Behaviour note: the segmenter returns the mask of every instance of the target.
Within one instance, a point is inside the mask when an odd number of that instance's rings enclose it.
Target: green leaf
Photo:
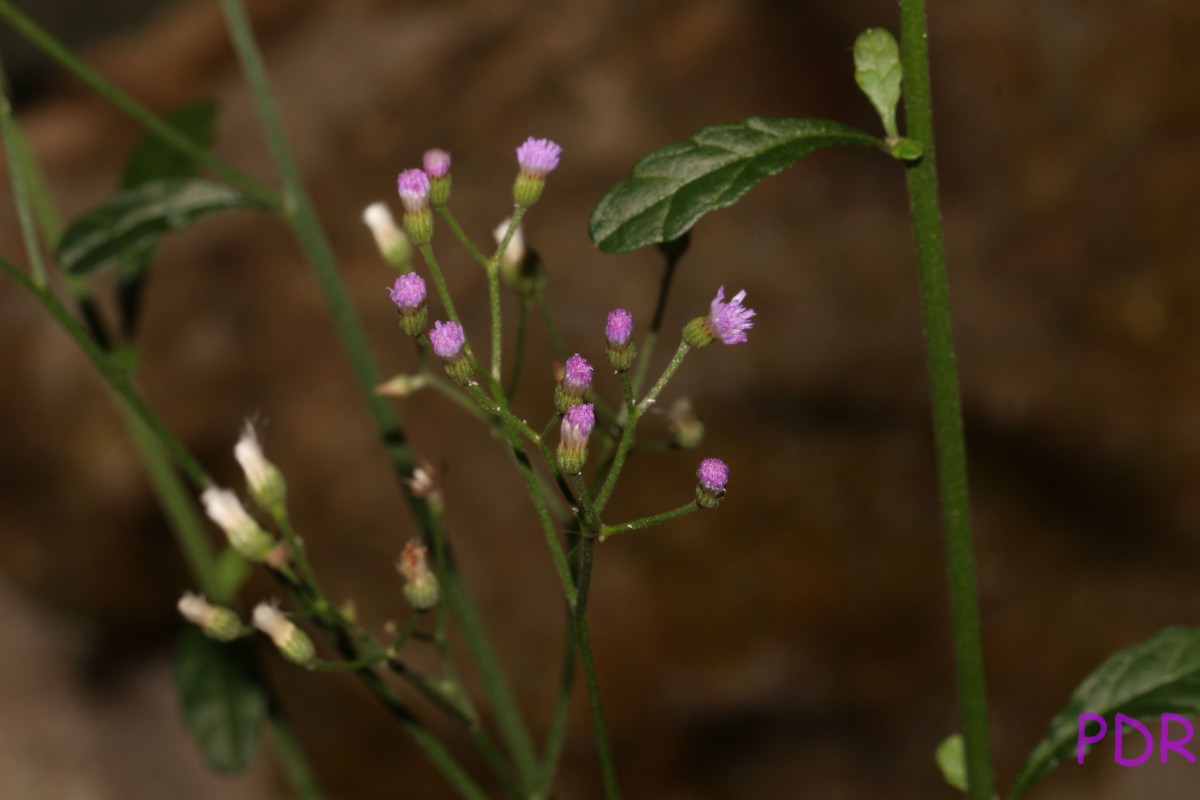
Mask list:
[[[762,179],[784,170],[805,155],[823,148],[854,145],[884,148],[882,141],[858,130],[827,120],[790,118],[772,119],[753,117],[740,123],[717,125],[701,129],[689,139],[656,150],[635,163],[630,176],[611,189],[594,209],[588,227],[593,242],[604,252],[619,253],[681,237],[707,212],[731,205]]]
[[[269,705],[250,645],[246,642],[220,644],[208,638],[196,628],[190,626],[181,633],[176,652],[176,680],[186,725],[207,761],[216,770],[222,772],[239,772],[251,763],[259,746],[261,726],[267,714]]]
[[[157,180],[194,178],[198,173],[198,165],[194,159],[152,135],[147,135],[128,160],[122,181],[123,188],[129,189]],[[146,274],[155,256],[161,233],[151,233],[126,248],[116,259],[121,330],[127,338],[132,338],[135,331]],[[167,123],[201,147],[210,148],[215,140],[217,109],[214,103],[206,100],[180,108],[166,118]]]
[[[155,136],[149,134],[139,145],[128,161],[122,180],[122,188],[131,188],[153,180],[196,177],[199,167],[193,159]],[[178,131],[201,147],[210,148],[215,140],[217,109],[212,101],[205,100],[177,109],[164,120]]]
[[[1052,719],[1042,740],[1033,749],[1024,762],[1008,798],[1014,800],[1076,749],[1079,716],[1085,712],[1107,717],[1119,712],[1136,719],[1144,719],[1170,712],[1188,715],[1200,713],[1200,628],[1177,627],[1166,629],[1146,641],[1117,652],[1082,682],[1072,695],[1063,711]]]
[[[898,45],[890,32],[881,28],[873,28],[865,31],[857,38],[853,50],[856,68],[855,75],[856,82],[869,99],[879,115],[889,141],[899,138],[896,122],[896,108],[900,99],[902,70]]]
[[[69,274],[80,275],[89,274],[111,263],[115,257],[147,247],[149,239],[170,231],[181,229],[202,216],[222,210],[261,207],[260,203],[241,193],[224,185],[193,179],[172,179],[151,181],[121,192],[71,225],[60,240],[57,255],[59,262]]]
[[[968,788],[967,779],[964,741],[961,734],[954,734],[943,741],[936,750],[935,759],[938,766],[946,783],[955,788],[964,791]]]

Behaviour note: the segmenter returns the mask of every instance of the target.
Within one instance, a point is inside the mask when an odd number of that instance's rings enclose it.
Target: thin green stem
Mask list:
[[[517,205],[508,226],[493,256],[489,261],[486,269],[489,288],[489,297],[491,313],[491,368],[490,373],[495,383],[501,380],[502,341],[501,329],[502,311],[500,296],[499,273],[500,260],[520,225],[526,211],[525,207]]]
[[[634,440],[634,431],[639,421],[654,402],[682,363],[690,349],[686,341],[681,341],[675,354],[656,383],[641,402],[634,406],[628,417],[605,481],[596,499],[596,510],[602,512],[610,497]]]
[[[83,328],[47,289],[36,286],[28,276],[4,259],[0,259],[0,269],[16,280],[34,296],[76,343],[110,386],[159,441],[168,455],[187,476],[196,488],[204,489],[214,484],[208,474],[186,449],[167,429],[129,383],[123,367],[115,362],[91,339]]]
[[[603,540],[617,534],[649,527],[667,522],[696,511],[701,507],[695,500],[675,509],[624,523],[602,526],[599,537]]]
[[[651,323],[638,354],[638,362],[632,382],[632,392],[635,396],[645,381],[652,359],[665,314],[666,305],[675,270],[683,251],[666,253],[664,270]]]
[[[489,641],[478,613],[470,600],[459,570],[455,568],[442,525],[441,515],[435,509],[431,530],[436,542],[443,542],[444,573],[439,575],[447,602],[458,620],[465,642],[475,664],[504,741],[526,785],[531,785],[537,773],[536,759],[532,738],[522,718],[513,695]]]
[[[442,205],[433,207],[449,226],[453,234],[475,260],[485,269],[488,265],[488,260],[476,247],[463,230],[447,206]]]
[[[321,800],[322,794],[309,768],[301,746],[294,732],[283,716],[276,711],[268,716],[268,730],[276,756],[298,800]]]
[[[511,372],[505,394],[507,401],[511,403],[519,384],[524,358],[526,344],[528,324],[528,298],[525,294],[519,298],[517,328],[517,338]]]
[[[39,288],[46,285],[46,268],[35,224],[33,204],[31,198],[28,163],[24,157],[25,149],[20,142],[21,134],[14,118],[8,98],[8,86],[2,67],[0,67],[0,137],[9,167],[10,177],[18,221],[33,282]]]
[[[969,800],[988,800],[994,795],[977,590],[969,514],[966,458],[951,318],[947,272],[939,204],[932,119],[925,0],[901,0],[901,45],[907,136],[922,144],[923,157],[907,166],[906,175],[917,248],[920,289],[931,395],[939,490],[941,498],[955,649],[956,676],[966,754]]]
[[[279,197],[274,191],[263,186],[238,169],[214,155],[210,150],[200,146],[101,76],[6,0],[0,0],[0,19],[4,19],[40,50],[84,81],[111,103],[164,142],[192,158],[260,202],[272,208],[279,208]]]
[[[574,617],[575,641],[579,651],[592,721],[594,742],[600,764],[606,800],[618,800],[620,793],[612,754],[602,710],[597,673],[586,616],[587,601],[589,594],[596,537],[585,537],[582,543],[579,579],[579,592]]]
[[[118,394],[114,399],[160,505],[168,521],[194,580],[204,593],[218,603],[229,603],[232,598],[221,584],[214,549],[196,509],[194,497],[184,487],[174,468],[165,456],[161,443],[139,415],[135,413],[123,397]]]
[[[262,123],[267,142],[284,186],[284,211],[309,261],[352,369],[395,471],[402,478],[410,478],[417,464],[397,415],[385,398],[375,394],[375,388],[380,382],[380,376],[371,356],[367,341],[342,280],[328,240],[320,224],[287,141],[268,84],[266,73],[249,21],[239,0],[220,0],[233,43]],[[414,516],[423,529],[428,525],[428,510],[423,499],[416,496],[406,487],[405,495]]]
[[[430,245],[423,244],[417,246],[430,272],[440,299],[450,320],[461,325],[461,321],[446,283],[440,266]]]

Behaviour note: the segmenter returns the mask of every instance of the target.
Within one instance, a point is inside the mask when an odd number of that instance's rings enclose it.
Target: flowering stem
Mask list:
[[[527,334],[528,322],[528,296],[523,294],[520,298],[518,307],[517,338],[512,367],[508,385],[505,394],[507,401],[511,402],[517,390],[523,365]]]
[[[460,319],[436,257],[430,245],[424,244],[417,246],[427,266],[434,281],[435,287],[442,302],[445,310],[450,320],[461,325]]]
[[[619,533],[631,531],[656,525],[666,522],[696,511],[701,507],[695,500],[689,503],[672,510],[625,523],[603,526],[600,531],[600,539],[603,540]]]
[[[30,19],[19,11],[7,0],[0,0],[0,18],[4,19],[36,47],[89,85],[113,105],[131,117],[159,139],[208,168],[268,207],[279,210],[280,198],[277,193],[257,182],[233,166],[217,157],[209,150],[199,145],[154,114],[90,68]]]
[[[611,495],[624,463],[633,443],[635,429],[638,422],[654,402],[683,361],[690,349],[686,341],[681,341],[675,354],[654,386],[642,401],[635,406],[630,412],[604,483],[596,499],[596,508],[598,512],[602,511]]]
[[[454,235],[475,260],[486,269],[488,265],[488,260],[475,246],[463,230],[446,205],[437,205],[433,207],[448,225]]]
[[[427,373],[426,384],[444,396],[482,422],[486,422],[487,418],[483,411],[454,385],[431,373]]]
[[[666,252],[665,257],[664,271],[656,302],[655,310],[650,327],[644,339],[639,353],[639,357],[632,383],[634,396],[639,391],[645,380],[652,358],[665,313],[666,304],[676,266],[682,256],[681,252]]]
[[[967,795],[970,800],[987,800],[993,796],[993,788],[978,601],[969,515],[966,460],[938,194],[931,105],[925,0],[900,0],[901,46],[907,136],[922,144],[923,157],[907,164],[906,175],[917,248],[920,288],[932,406],[939,489],[941,498],[955,649],[956,676],[965,746],[968,783]]]
[[[501,377],[501,308],[499,278],[499,263],[526,212],[524,207],[516,205],[514,211],[506,231],[487,267],[487,274],[491,312],[491,374],[494,381],[499,382]]]

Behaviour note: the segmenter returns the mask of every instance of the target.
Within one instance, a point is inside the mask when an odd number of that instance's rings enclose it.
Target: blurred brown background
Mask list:
[[[738,206],[699,223],[668,309],[669,331],[703,310],[717,285],[746,290],[759,315],[748,345],[708,348],[692,356],[663,399],[691,396],[709,428],[701,452],[648,453],[633,460],[608,516],[618,520],[671,507],[690,495],[697,458],[716,454],[732,464],[731,494],[722,508],[601,547],[593,599],[594,639],[622,785],[630,798],[946,798],[931,751],[957,725],[914,265],[901,171],[878,153],[825,152],[757,188]],[[1179,0],[1150,3],[981,1],[932,4],[931,35],[941,175],[969,444],[995,748],[1002,787],[1080,678],[1108,654],[1171,624],[1198,621],[1200,272],[1200,6]],[[850,46],[861,28],[897,25],[893,4],[719,0],[534,2],[250,1],[286,125],[380,361],[389,375],[415,366],[383,291],[390,279],[358,217],[366,203],[391,196],[395,174],[433,145],[453,151],[456,212],[480,243],[508,209],[514,146],[532,133],[564,144],[563,162],[527,223],[527,236],[549,264],[551,298],[571,345],[601,364],[603,313],[623,304],[645,328],[660,270],[654,252],[605,257],[586,238],[588,212],[639,156],[705,125],[759,114],[831,117],[875,131],[871,110],[853,84]],[[178,594],[191,585],[101,381],[72,344],[13,283],[0,281],[0,639],[0,798],[261,798],[287,795],[269,755],[244,777],[210,777],[180,729],[168,668]],[[370,625],[404,614],[392,561],[413,531],[304,260],[285,228],[265,215],[215,216],[166,242],[147,290],[140,382],[154,408],[222,481],[237,480],[230,447],[246,414],[267,418],[267,450],[288,474],[296,519],[333,597],[354,597]],[[398,405],[419,454],[443,468],[451,534],[521,700],[541,734],[550,713],[561,632],[559,589],[519,484],[497,443],[435,397],[420,395]],[[38,0],[25,10],[77,45],[95,67],[158,112],[206,95],[220,102],[219,153],[272,184],[274,173],[214,2],[72,3]],[[266,658],[330,798],[450,797],[449,791],[351,677],[303,674]],[[19,47],[5,30],[0,46],[16,82],[20,118],[65,214],[75,216],[111,194],[140,131],[78,82]],[[1200,767],[1119,770],[1098,760],[1063,767],[1030,797],[1192,798]],[[564,799],[600,796],[584,703],[577,703],[558,790]],[[483,277],[442,231],[437,245],[469,328],[486,326]],[[533,420],[549,414],[551,349],[537,328],[519,406]],[[0,251],[21,260],[9,190],[0,191]],[[597,386],[615,398],[619,385],[601,368]],[[274,592],[257,579],[246,600]]]

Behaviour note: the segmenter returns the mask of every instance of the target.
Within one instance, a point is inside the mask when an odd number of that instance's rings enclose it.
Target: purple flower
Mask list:
[[[460,357],[465,343],[465,334],[463,328],[458,323],[437,321],[428,334],[434,352],[442,361],[455,361]]]
[[[605,331],[607,341],[610,347],[619,349],[628,345],[632,334],[633,322],[631,314],[624,309],[618,308],[608,312]]]
[[[426,295],[426,286],[422,278],[417,273],[406,273],[397,277],[389,293],[391,299],[401,311],[413,311],[420,307],[425,301]]]
[[[580,397],[588,390],[592,378],[593,368],[587,360],[577,353],[568,358],[565,365],[562,386],[565,393],[571,396]]]
[[[564,415],[561,423],[560,432],[561,442],[564,448],[576,451],[581,451],[586,448],[591,433],[595,424],[594,406],[588,403],[572,407]]]
[[[421,169],[409,169],[400,173],[398,177],[398,193],[406,212],[414,213],[424,211],[428,206],[430,183],[429,178]]]
[[[722,340],[725,344],[730,345],[747,341],[746,331],[754,326],[750,319],[756,315],[755,311],[742,305],[746,294],[745,290],[739,291],[728,303],[724,302],[724,287],[721,286],[712,302],[706,323],[713,336]]]
[[[557,167],[562,149],[559,145],[548,139],[536,139],[530,136],[516,151],[522,173],[536,177],[543,177]]]
[[[451,156],[447,151],[435,148],[425,152],[423,156],[423,162],[424,172],[431,178],[441,178],[448,174],[451,166]]]
[[[709,493],[718,494],[724,492],[729,476],[729,468],[722,460],[714,458],[706,458],[700,464],[697,473],[700,486]]]

